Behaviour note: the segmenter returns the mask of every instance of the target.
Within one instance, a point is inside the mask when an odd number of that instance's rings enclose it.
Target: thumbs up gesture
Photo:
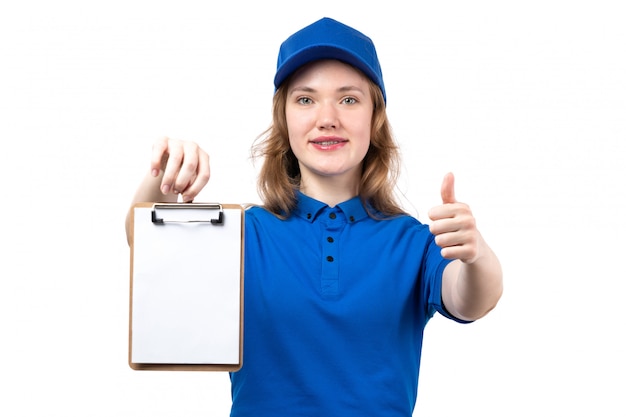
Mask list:
[[[435,237],[435,242],[441,249],[442,257],[450,259],[458,259],[467,264],[473,263],[479,256],[479,242],[481,238],[476,226],[476,221],[468,205],[457,201],[455,195],[454,176],[451,172],[444,177],[441,189],[442,204],[434,207],[428,213],[431,220],[430,231]]]

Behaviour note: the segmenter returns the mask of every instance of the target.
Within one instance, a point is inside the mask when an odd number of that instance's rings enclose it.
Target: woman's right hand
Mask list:
[[[194,142],[177,140],[166,137],[157,140],[152,146],[151,173],[154,178],[162,174],[160,186],[160,191],[165,195],[171,194],[175,195],[182,194],[182,202],[191,202],[209,181],[210,175],[209,155]]]

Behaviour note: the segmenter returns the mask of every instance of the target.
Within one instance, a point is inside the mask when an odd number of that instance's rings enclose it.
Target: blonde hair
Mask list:
[[[273,121],[270,127],[259,136],[252,145],[251,152],[253,160],[264,159],[258,179],[257,186],[264,208],[282,218],[288,217],[297,204],[296,192],[300,185],[300,173],[299,164],[289,144],[288,131],[285,111],[289,78],[276,90],[273,100]],[[363,160],[361,177],[359,187],[359,196],[371,217],[382,218],[406,213],[397,202],[394,193],[399,173],[400,159],[399,149],[393,137],[386,112],[385,102],[381,90],[374,82],[367,77],[374,106],[372,117],[370,146]]]

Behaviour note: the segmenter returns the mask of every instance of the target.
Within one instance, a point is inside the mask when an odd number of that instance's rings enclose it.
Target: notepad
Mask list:
[[[243,206],[227,204],[175,203],[165,204],[139,203],[132,208],[130,329],[129,338],[129,363],[132,369],[195,370],[238,370],[242,364],[243,282]]]

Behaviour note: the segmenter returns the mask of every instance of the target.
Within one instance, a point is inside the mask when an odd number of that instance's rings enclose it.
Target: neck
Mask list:
[[[340,203],[348,200],[358,195],[358,182],[351,179],[332,177],[317,177],[302,179],[300,187],[300,191],[304,194],[319,201],[323,202],[331,207],[333,207]]]

